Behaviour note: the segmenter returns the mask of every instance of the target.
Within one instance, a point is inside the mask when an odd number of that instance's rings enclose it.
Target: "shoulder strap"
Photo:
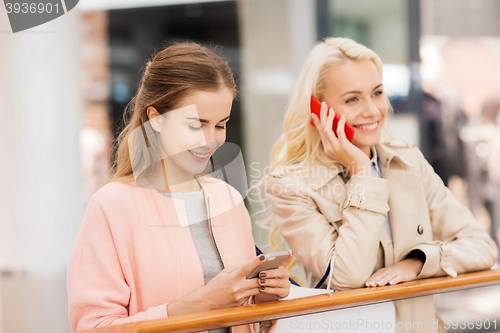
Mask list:
[[[316,285],[314,288],[319,289],[325,281],[326,279],[330,274],[329,275],[330,271],[330,267],[329,265],[324,275]]]
[[[326,290],[329,292],[330,292],[331,288],[331,282],[333,270],[334,262],[334,258],[332,254],[332,260],[331,258],[330,264],[327,268],[327,269],[324,275],[317,284],[314,288],[319,289],[325,281],[328,276],[327,288]]]

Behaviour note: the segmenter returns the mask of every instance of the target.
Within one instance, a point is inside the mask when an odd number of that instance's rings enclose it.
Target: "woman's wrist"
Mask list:
[[[422,269],[426,259],[425,253],[420,250],[413,250],[407,255],[405,259],[411,261],[416,272],[417,277],[419,275]]]
[[[167,304],[167,315],[171,316],[191,313],[207,311],[215,308],[208,302],[208,300],[201,295],[199,295],[201,289],[187,296],[177,300],[171,303]]]
[[[351,167],[349,171],[350,171],[353,176],[355,174],[359,176],[371,177],[371,171],[370,164],[365,164],[361,165],[356,165]]]
[[[423,267],[424,262],[422,259],[415,257],[410,258],[404,259],[409,263],[410,263],[414,271],[416,276],[418,276],[420,273]]]

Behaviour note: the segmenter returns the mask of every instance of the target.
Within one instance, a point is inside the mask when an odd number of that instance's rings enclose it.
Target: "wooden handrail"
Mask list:
[[[196,332],[221,327],[234,326],[262,321],[291,317],[370,304],[409,298],[440,293],[500,284],[500,269],[461,274],[454,278],[448,277],[442,277],[418,280],[385,287],[355,289],[296,299],[210,311],[120,325],[114,325],[80,332],[88,333],[146,333],[177,332]]]

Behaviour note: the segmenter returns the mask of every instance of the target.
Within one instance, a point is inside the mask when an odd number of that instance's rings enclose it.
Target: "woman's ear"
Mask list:
[[[161,115],[159,113],[154,107],[151,106],[147,108],[147,115],[150,123],[152,127],[155,131],[160,132],[161,119]]]

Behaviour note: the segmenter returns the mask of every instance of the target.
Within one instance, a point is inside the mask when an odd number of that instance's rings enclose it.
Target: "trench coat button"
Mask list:
[[[424,232],[423,227],[422,225],[418,225],[417,230],[417,231],[419,234],[423,234],[423,230]]]

